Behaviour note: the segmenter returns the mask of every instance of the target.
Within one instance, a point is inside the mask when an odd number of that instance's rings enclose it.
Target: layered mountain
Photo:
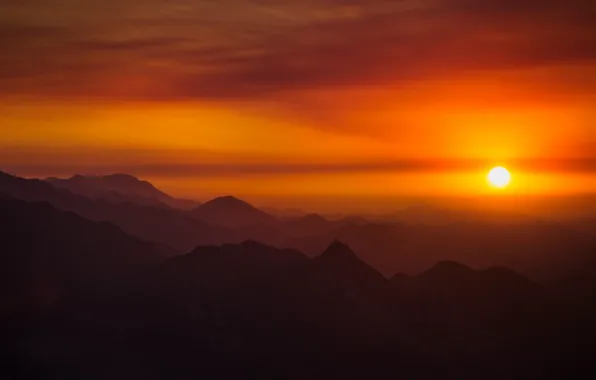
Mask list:
[[[241,238],[232,230],[202,222],[187,215],[182,211],[159,207],[144,206],[134,203],[124,203],[118,204],[103,200],[96,201],[63,189],[57,188],[47,182],[34,179],[26,179],[13,176],[0,172],[0,196],[18,199],[30,202],[48,202],[60,210],[74,212],[88,219],[95,221],[108,221],[118,226],[128,233],[136,236],[144,240],[166,244],[182,251],[190,250],[198,245],[211,244],[220,244],[228,242],[240,242]]]
[[[90,176],[76,175],[66,179],[58,178],[49,178],[45,180],[57,188],[65,189],[77,194],[96,200],[103,199],[117,203],[124,203],[128,202],[151,206],[166,206],[178,209],[189,210],[195,208],[201,204],[195,201],[175,198],[161,191],[149,182],[140,180],[132,175],[124,174],[112,174],[101,176]]]
[[[226,227],[236,228],[258,224],[275,225],[279,224],[279,220],[263,211],[244,201],[232,196],[226,196],[213,199],[199,206],[190,212],[190,216],[202,221]]]
[[[106,222],[95,223],[71,212],[59,211],[48,203],[28,203],[16,200],[0,199],[0,238],[2,269],[2,292],[7,292],[2,301],[16,306],[40,308],[49,307],[74,293],[96,292],[100,290],[115,289],[129,283],[145,271],[176,254],[174,250],[165,246],[140,240],[125,233],[113,224]],[[11,311],[5,303],[0,309],[4,311]]]
[[[340,226],[340,223],[336,222],[332,222],[326,219],[322,216],[318,214],[310,214],[303,216],[289,219],[283,224],[287,230],[289,235],[298,236],[308,236],[324,232],[329,231]]]
[[[281,221],[245,202],[233,197],[217,198],[187,213],[161,207],[142,206],[134,203],[116,204],[105,200],[95,201],[52,186],[46,182],[26,179],[0,174],[0,192],[15,198],[31,201],[48,201],[61,210],[73,211],[93,221],[110,221],[129,233],[142,239],[167,244],[183,251],[190,251],[198,245],[236,243],[250,239],[281,248],[295,248],[314,258],[336,239],[346,242],[359,254],[362,260],[387,276],[400,272],[417,273],[442,260],[452,260],[476,267],[502,266],[512,268],[539,281],[549,281],[571,274],[592,276],[596,275],[596,236],[585,223],[584,228],[552,223],[529,222],[508,224],[454,223],[443,225],[415,225],[395,223],[373,223],[360,220],[328,220],[316,214]]]
[[[579,339],[588,344],[594,335],[587,321],[558,313],[562,304],[545,289],[513,271],[498,268],[475,270],[457,262],[443,261],[416,276],[399,275],[389,281],[363,261],[349,246],[336,239],[312,259],[293,249],[280,249],[252,241],[235,244],[198,246],[186,254],[172,257],[172,250],[134,238],[108,222],[96,223],[69,212],[60,211],[46,203],[30,203],[5,199],[0,201],[2,279],[2,318],[7,312],[25,311],[28,318],[0,319],[0,329],[8,345],[2,356],[10,359],[8,378],[43,377],[71,378],[144,377],[159,379],[207,377],[245,378],[390,379],[398,373],[408,378],[558,378],[582,367],[577,361],[592,354],[586,343],[576,353],[567,351]]]
[[[286,246],[296,248],[313,257],[334,240],[338,239],[348,244],[361,256],[364,261],[388,276],[401,272],[412,274],[419,272],[443,260],[451,260],[465,263],[474,267],[504,266],[512,268],[535,279],[545,280],[571,273],[594,273],[596,269],[596,240],[593,235],[564,225],[551,223],[527,223],[504,225],[473,223],[458,223],[441,226],[394,224],[390,223],[370,223],[362,225],[347,223],[328,231],[295,238],[286,242]]]

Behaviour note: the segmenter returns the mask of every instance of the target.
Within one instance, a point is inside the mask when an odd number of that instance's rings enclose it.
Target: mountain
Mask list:
[[[543,281],[572,273],[577,274],[593,274],[596,270],[596,258],[593,254],[596,250],[596,239],[594,235],[564,225],[551,223],[490,224],[476,223],[457,223],[439,226],[427,225],[410,225],[394,223],[370,223],[362,225],[347,223],[335,228],[310,235],[293,238],[285,242],[285,246],[295,248],[312,257],[336,239],[343,241],[355,250],[365,262],[388,276],[401,272],[412,274],[419,272],[439,261],[448,260],[461,262],[474,267],[489,267],[498,266],[511,268],[537,280]]]
[[[309,214],[304,216],[286,220],[284,223],[288,235],[293,236],[308,236],[332,230],[334,228],[336,228],[340,225],[336,222],[331,222],[318,214]]]
[[[264,289],[281,285],[295,287],[297,283],[301,292],[306,290],[305,284],[313,282],[317,283],[310,289],[313,293],[321,294],[334,288],[340,288],[342,292],[361,287],[364,292],[374,291],[388,284],[388,280],[360,260],[350,248],[338,241],[334,242],[318,257],[311,259],[300,252],[292,249],[280,249],[250,240],[237,245],[229,244],[218,246],[200,246],[188,254],[171,259],[163,265],[162,275],[170,273],[172,281],[188,285],[193,283],[199,287],[206,287],[199,292],[209,292],[225,287],[242,292],[257,284],[261,285]]]
[[[149,268],[175,255],[176,251],[161,245],[142,241],[125,233],[113,224],[105,222],[98,223],[90,221],[70,212],[61,212],[48,203],[28,203],[16,200],[0,199],[0,224],[2,228],[0,232],[0,258],[3,270],[1,290],[9,292],[4,302],[20,305],[27,304],[31,307],[43,307],[56,302],[74,292],[78,293],[116,287],[128,282]],[[0,307],[4,311],[10,308]]]
[[[314,259],[320,268],[325,272],[325,276],[336,285],[343,283],[348,286],[363,286],[367,288],[383,287],[387,281],[380,273],[363,262],[350,247],[335,239],[322,254]],[[334,278],[329,278],[333,275],[337,276]]]
[[[202,221],[226,227],[238,227],[249,226],[255,224],[263,224],[276,225],[280,223],[276,218],[253,206],[246,202],[231,196],[224,196],[209,201],[199,206],[190,212],[190,216]]]
[[[228,244],[220,246],[201,246],[196,248],[188,254],[171,259],[162,266],[159,276],[160,280],[167,280],[170,286],[177,286],[178,292],[183,287],[191,287],[192,293],[207,296],[231,297],[235,294],[243,294],[244,298],[258,291],[268,291],[267,288],[281,282],[287,272],[303,267],[308,264],[309,259],[298,251],[287,249],[278,249],[253,241],[246,241],[238,245]]]
[[[492,379],[524,377],[534,374],[548,375],[550,358],[561,358],[560,363],[573,363],[569,355],[562,353],[574,333],[565,338],[558,335],[556,326],[564,326],[569,321],[556,312],[559,306],[551,301],[546,290],[513,271],[499,268],[476,270],[454,261],[443,261],[416,276],[400,276],[390,281],[360,260],[350,247],[335,240],[319,255],[310,259],[295,250],[282,250],[251,241],[237,245],[199,247],[189,254],[174,258],[163,264],[157,272],[152,292],[157,293],[153,316],[159,315],[159,331],[172,325],[186,334],[220,348],[226,357],[243,358],[234,368],[246,368],[246,360],[267,373],[272,372],[271,378],[288,376],[298,370],[302,378],[388,378],[397,371],[410,377],[429,378],[475,378],[480,375]],[[171,348],[172,366],[185,366],[175,348]]]
[[[45,180],[57,188],[65,189],[92,199],[103,199],[117,203],[125,203],[130,202],[150,206],[166,206],[178,209],[189,210],[196,207],[201,204],[194,201],[175,198],[157,189],[150,183],[146,181],[142,181],[131,175],[125,174],[113,174],[102,176],[90,176],[76,175],[68,179],[54,178],[49,178]]]
[[[192,218],[182,211],[160,207],[141,206],[135,203],[129,203],[117,204],[104,200],[95,201],[67,190],[56,188],[48,182],[35,179],[25,179],[13,176],[0,172],[0,195],[30,202],[49,202],[55,207],[63,211],[71,211],[93,221],[107,221],[113,223],[128,233],[144,240],[165,244],[182,251],[189,251],[198,245],[213,244],[221,244],[229,242],[240,242],[241,240],[233,230],[208,224]]]
[[[108,223],[95,223],[68,212],[61,212],[47,204],[30,204],[13,200],[0,201],[3,230],[0,236],[2,268],[0,329],[3,333],[2,355],[8,359],[7,378],[44,378],[50,376],[63,379],[142,378],[165,379],[177,378],[326,379],[392,379],[397,373],[406,378],[483,378],[493,380],[519,378],[563,379],[591,368],[593,328],[590,320],[579,318],[542,287],[506,268],[475,270],[458,262],[442,261],[416,276],[401,275],[388,280],[362,261],[348,245],[335,240],[313,259],[296,250],[275,248],[253,241],[234,244],[200,246],[185,254],[165,259],[173,253],[156,244],[141,242]],[[6,319],[6,310],[20,310],[27,311],[20,318]]]
[[[52,186],[44,181],[23,179],[0,173],[0,192],[15,198],[31,201],[48,201],[59,209],[74,212],[93,221],[110,221],[125,231],[142,239],[169,245],[181,251],[190,251],[198,245],[237,243],[250,239],[281,248],[294,248],[313,258],[324,250],[336,239],[346,243],[356,251],[364,262],[387,276],[401,272],[415,274],[443,260],[454,260],[476,268],[498,266],[511,268],[542,283],[555,281],[562,276],[581,277],[596,277],[596,236],[587,223],[580,226],[541,222],[522,222],[509,224],[489,223],[455,223],[440,225],[356,222],[348,220],[329,221],[317,214],[281,221],[242,201],[232,197],[218,198],[188,213],[167,208],[143,206],[133,203],[115,204],[105,200],[95,201]]]

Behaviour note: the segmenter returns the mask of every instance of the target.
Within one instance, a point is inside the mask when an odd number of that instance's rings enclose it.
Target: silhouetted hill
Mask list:
[[[398,375],[405,378],[564,379],[590,368],[592,329],[584,316],[585,309],[567,307],[545,288],[506,268],[475,270],[457,262],[442,261],[416,276],[398,275],[390,281],[362,261],[350,247],[336,239],[312,259],[295,250],[274,248],[254,241],[197,247],[187,254],[165,259],[173,253],[159,245],[142,242],[108,223],[95,223],[73,214],[61,212],[47,204],[30,204],[13,200],[1,200],[0,213],[4,227],[0,236],[3,270],[0,327],[4,340],[3,357],[8,359],[8,378],[152,378],[157,379],[208,378],[391,379]],[[6,311],[19,309],[28,311],[28,318],[5,319]],[[23,309],[22,299],[30,301]]]
[[[201,204],[195,201],[181,199],[177,199],[157,189],[150,183],[146,181],[142,181],[131,175],[125,174],[112,174],[103,176],[88,176],[76,175],[68,179],[52,178],[45,179],[55,187],[65,189],[92,199],[103,199],[117,203],[126,203],[128,202],[157,207],[165,205],[169,207],[186,210],[193,209]]]
[[[190,217],[181,211],[159,207],[142,206],[134,203],[115,204],[105,200],[95,201],[67,190],[59,189],[44,181],[16,177],[0,172],[0,193],[6,196],[31,202],[48,202],[60,210],[74,212],[88,219],[95,221],[108,221],[115,224],[126,232],[148,241],[152,241],[165,244],[183,251],[187,251],[198,245],[211,244],[220,244],[228,242],[240,242],[234,231],[222,227],[210,225]]]
[[[441,261],[435,265],[430,269],[422,274],[420,276],[425,277],[434,281],[444,281],[448,283],[451,279],[460,278],[466,278],[474,275],[474,270],[466,265],[453,261]]]
[[[596,239],[589,234],[562,225],[547,223],[530,223],[506,225],[473,223],[462,223],[439,226],[370,223],[363,225],[349,223],[325,232],[295,238],[285,242],[286,246],[296,248],[313,257],[335,239],[343,241],[359,253],[364,261],[388,276],[400,272],[415,273],[421,271],[439,261],[450,260],[461,262],[474,267],[506,266],[537,279],[544,280],[572,273],[594,273],[596,266],[596,259],[593,254],[596,250]]]
[[[316,357],[325,358],[324,363],[317,362],[325,376],[381,377],[397,372],[429,378],[462,378],[466,376],[490,378],[508,378],[539,373],[541,378],[547,378],[548,358],[563,357],[567,366],[569,358],[561,355],[568,342],[552,329],[567,322],[543,288],[513,271],[497,268],[477,271],[457,262],[443,261],[417,276],[400,276],[389,281],[359,259],[347,245],[335,240],[320,256],[310,259],[295,251],[277,249],[253,242],[219,247],[199,247],[190,254],[170,260],[159,273],[160,299],[167,299],[199,316],[201,323],[214,323],[226,337],[224,345],[232,345],[249,357],[277,358],[277,365],[273,366],[281,377],[289,367],[310,368],[308,363]],[[197,324],[197,319],[186,319],[184,312],[167,323],[172,325]],[[244,337],[233,336],[232,331]]]
[[[289,236],[308,236],[329,231],[339,226],[338,222],[330,222],[320,215],[316,214],[309,214],[301,217],[289,219],[284,222],[284,226]]]
[[[106,201],[93,201],[65,190],[57,189],[42,181],[23,179],[0,173],[0,192],[16,198],[32,201],[48,201],[61,210],[69,210],[95,221],[110,221],[129,233],[141,238],[169,245],[183,251],[189,251],[198,245],[236,243],[250,239],[279,247],[295,248],[312,257],[317,255],[336,239],[349,244],[360,256],[362,260],[387,276],[400,272],[417,273],[442,260],[453,260],[476,268],[497,266],[508,267],[542,282],[550,282],[564,276],[596,276],[596,237],[587,225],[582,228],[551,223],[520,223],[510,224],[458,223],[443,225],[412,225],[393,223],[358,223],[343,220],[331,221],[314,214],[282,222],[244,202],[233,197],[218,198],[188,213],[156,207],[150,207],[129,203],[117,205]]]
[[[336,285],[342,282],[346,285],[350,285],[363,286],[367,288],[373,288],[383,286],[387,281],[381,274],[360,260],[351,248],[336,239],[321,255],[315,258],[316,264],[329,276],[338,276],[330,281]]]
[[[191,211],[190,215],[199,220],[210,223],[227,227],[238,227],[249,226],[255,224],[265,224],[276,225],[280,222],[276,218],[258,209],[246,202],[231,196],[224,196],[209,201]]]
[[[28,203],[16,200],[0,199],[0,242],[1,252],[0,257],[4,272],[1,289],[10,293],[6,300],[43,308],[46,303],[57,303],[70,292],[83,292],[120,286],[150,267],[174,255],[176,251],[161,245],[145,242],[126,234],[113,224],[105,222],[95,223],[70,212],[61,212],[47,203]]]

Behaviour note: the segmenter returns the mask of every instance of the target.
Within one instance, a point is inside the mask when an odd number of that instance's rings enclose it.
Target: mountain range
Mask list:
[[[316,214],[281,219],[270,215],[246,202],[231,196],[216,198],[188,211],[164,207],[144,205],[138,202],[119,203],[103,199],[92,199],[55,186],[46,181],[19,178],[0,172],[0,195],[25,201],[48,202],[60,210],[73,212],[93,221],[108,221],[128,233],[141,239],[167,245],[181,252],[188,251],[199,245],[238,243],[247,240],[254,240],[276,247],[297,249],[311,257],[316,256],[337,238],[349,244],[365,262],[389,277],[401,271],[411,274],[424,270],[440,260],[456,260],[474,267],[500,266],[509,267],[540,281],[550,281],[565,275],[589,272],[591,277],[596,267],[593,253],[596,249],[596,236],[585,222],[579,225],[548,222],[514,220],[509,223],[463,222],[443,224],[408,224],[397,222],[376,222],[354,217],[337,220],[329,220]]]
[[[3,333],[2,355],[7,360],[3,375],[8,378],[149,378],[160,379],[205,377],[330,379],[394,378],[395,374],[408,378],[484,378],[488,379],[537,378],[544,379],[589,378],[592,353],[589,343],[596,337],[593,321],[596,311],[593,301],[578,303],[560,291],[540,285],[512,270],[494,267],[478,271],[458,262],[442,261],[414,276],[400,274],[388,279],[361,260],[349,246],[336,239],[313,258],[293,249],[279,249],[251,240],[236,244],[199,246],[182,255],[162,245],[141,241],[109,223],[91,221],[70,212],[61,211],[48,204],[5,199],[0,201],[2,264],[0,329]]]
[[[73,193],[81,195],[96,200],[104,199],[116,203],[136,203],[147,206],[166,207],[171,207],[176,209],[189,210],[199,206],[201,204],[195,201],[175,198],[159,190],[150,183],[146,181],[142,181],[131,175],[125,174],[111,174],[113,175],[91,176],[75,175],[67,179],[57,178],[48,178],[45,180],[56,188],[68,190]]]
[[[232,228],[249,226],[257,224],[262,224],[277,225],[280,223],[278,219],[255,207],[246,202],[232,196],[224,196],[209,201],[197,207],[190,212],[191,216],[202,221]]]

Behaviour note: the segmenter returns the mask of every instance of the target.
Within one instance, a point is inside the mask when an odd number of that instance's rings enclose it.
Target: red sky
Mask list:
[[[23,175],[42,176],[125,171],[149,179],[172,193],[200,198],[232,193],[250,198],[379,197],[398,195],[472,195],[490,192],[483,179],[485,169],[496,163],[508,166],[515,175],[510,191],[544,194],[582,193],[596,191],[596,10],[593,0],[551,1],[475,0],[343,0],[207,0],[157,1],[26,0],[0,3],[0,50],[0,91],[0,168]]]

